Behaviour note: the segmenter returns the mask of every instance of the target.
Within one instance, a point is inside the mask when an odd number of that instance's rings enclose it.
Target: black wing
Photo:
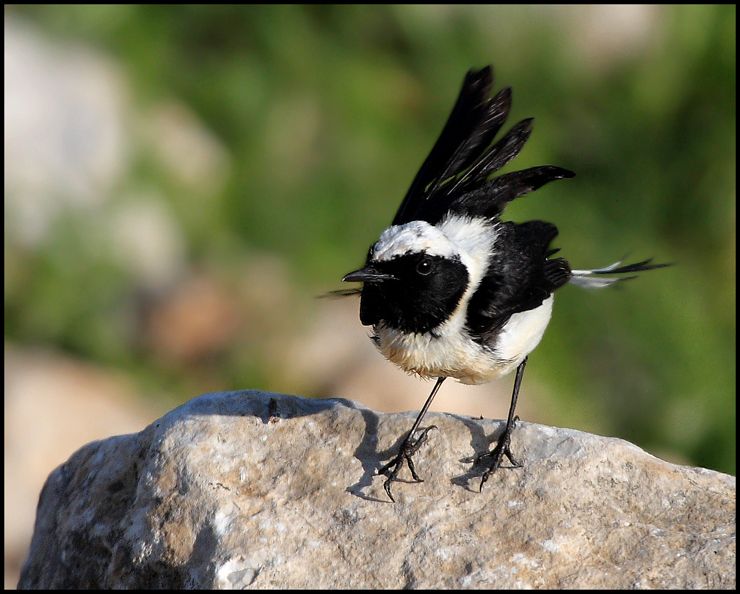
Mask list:
[[[413,181],[393,220],[394,226],[414,220],[424,220],[434,225],[449,211],[478,216],[494,217],[500,213],[508,202],[551,181],[573,176],[573,172],[554,166],[543,166],[505,175],[490,181],[489,176],[512,160],[522,149],[531,132],[533,119],[526,119],[518,123],[496,143],[491,143],[507,119],[511,105],[511,91],[508,87],[489,97],[493,83],[492,67],[488,66],[478,71],[472,70],[467,73],[455,105],[437,141]]]
[[[553,224],[541,221],[531,221],[520,224],[508,222],[499,224],[496,244],[486,273],[469,304],[466,324],[472,335],[482,342],[487,342],[490,334],[499,330],[512,314],[536,308],[558,288],[568,282],[571,277],[571,268],[564,258],[546,259],[558,250],[549,249],[549,244],[559,233]]]

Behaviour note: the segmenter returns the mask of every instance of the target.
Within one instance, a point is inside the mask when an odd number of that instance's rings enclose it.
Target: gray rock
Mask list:
[[[41,494],[32,546],[18,585],[22,588],[425,588],[735,588],[735,478],[717,472],[668,464],[621,440],[521,422],[515,431],[511,449],[526,462],[524,468],[499,470],[478,493],[479,479],[465,459],[483,451],[502,428],[502,422],[433,413],[428,420],[438,426],[416,456],[416,468],[426,482],[395,484],[396,505],[387,501],[375,471],[411,425],[415,413],[379,414],[347,400],[317,400],[248,391],[205,395],[173,411],[137,434],[115,437],[87,445],[51,474]]]

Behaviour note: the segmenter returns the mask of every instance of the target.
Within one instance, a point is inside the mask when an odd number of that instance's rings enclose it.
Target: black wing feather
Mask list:
[[[575,176],[572,172],[562,168],[551,166],[538,167],[501,176],[490,181],[488,177],[503,167],[518,155],[531,134],[533,120],[529,118],[518,122],[500,140],[491,144],[507,119],[511,106],[511,88],[505,88],[489,99],[493,80],[492,68],[488,66],[480,70],[472,70],[467,73],[455,105],[438,139],[413,181],[393,220],[393,225],[399,225],[414,220],[423,220],[435,225],[449,211],[476,216],[494,217],[499,215],[508,202],[540,187],[550,181]]]
[[[496,248],[492,254],[487,271],[469,303],[466,324],[473,338],[485,344],[491,341],[493,335],[504,325],[511,315],[536,308],[557,288],[568,282],[571,276],[571,268],[563,257],[548,261],[546,254],[553,252],[548,245],[559,234],[555,225],[542,221],[530,221],[522,224],[507,222],[498,225]]]
[[[485,152],[459,179],[455,181],[449,193],[453,194],[457,190],[463,191],[474,188],[482,183],[485,183],[489,174],[501,168],[518,155],[531,134],[533,118],[529,118],[521,121],[514,125],[511,130]]]
[[[426,190],[440,175],[454,159],[456,153],[461,146],[474,136],[489,104],[487,96],[493,81],[492,67],[488,66],[478,71],[472,70],[467,73],[456,103],[438,139],[414,179],[393,220],[393,225],[399,225],[414,219],[415,214],[426,199]],[[460,160],[464,162],[467,152]],[[475,142],[471,142],[471,147],[475,147]]]
[[[501,91],[492,99],[488,101],[486,110],[482,119],[470,137],[455,152],[447,167],[440,173],[433,186],[429,188],[428,194],[433,195],[443,182],[470,168],[481,160],[481,154],[490,144],[505,122],[511,106],[511,88],[507,87]]]
[[[463,194],[446,207],[447,211],[474,216],[494,218],[501,214],[507,204],[516,198],[531,192],[552,181],[575,176],[573,172],[556,166],[540,166],[506,174],[498,177],[475,190]],[[433,214],[440,219],[444,214],[443,209],[439,208]]]
[[[552,290],[554,290],[566,284],[572,276],[570,265],[564,258],[557,258],[552,260],[546,260],[543,266],[543,275],[545,280]]]

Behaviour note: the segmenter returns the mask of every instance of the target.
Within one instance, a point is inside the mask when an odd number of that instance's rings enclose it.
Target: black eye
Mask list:
[[[420,260],[416,267],[416,272],[419,274],[424,276],[429,275],[432,271],[432,265],[431,261],[427,258],[422,258],[424,259]]]

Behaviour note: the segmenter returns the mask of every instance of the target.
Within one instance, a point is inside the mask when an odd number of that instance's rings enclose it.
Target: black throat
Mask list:
[[[374,262],[373,266],[384,273],[393,275],[395,279],[378,282],[365,282],[361,297],[360,317],[363,325],[375,325],[382,322],[389,327],[410,333],[426,333],[445,322],[455,310],[468,285],[469,277],[466,268],[458,257],[431,256],[421,253],[409,253],[384,262]]]

